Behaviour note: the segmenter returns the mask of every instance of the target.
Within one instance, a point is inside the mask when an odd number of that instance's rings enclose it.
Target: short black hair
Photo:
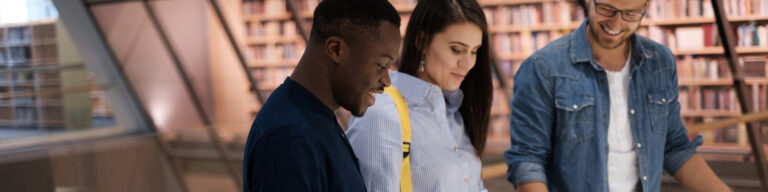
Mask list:
[[[310,35],[310,40],[320,43],[332,36],[337,36],[348,41],[355,41],[364,36],[368,36],[378,28],[381,21],[387,21],[400,28],[400,16],[395,8],[386,0],[324,0],[315,8],[312,27]]]

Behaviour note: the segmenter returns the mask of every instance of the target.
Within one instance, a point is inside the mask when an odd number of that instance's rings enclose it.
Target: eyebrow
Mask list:
[[[455,41],[450,41],[452,42],[448,42],[454,44],[459,44],[466,47],[470,47],[466,44],[461,42]]]
[[[389,54],[385,53],[380,56],[385,57],[386,57],[390,59],[391,60],[395,60],[394,57]]]

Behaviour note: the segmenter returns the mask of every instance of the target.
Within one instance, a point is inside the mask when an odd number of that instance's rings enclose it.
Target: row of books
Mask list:
[[[714,18],[714,11],[711,0],[650,0],[647,10],[647,19],[674,19],[692,17],[705,17]],[[740,16],[763,15],[768,14],[768,0],[722,0],[722,6],[725,13],[730,16]]]
[[[686,55],[677,58],[677,62],[678,78],[682,80],[717,80],[726,78],[730,80],[731,73],[728,66],[723,57],[699,57],[690,55]]]
[[[681,106],[681,111],[690,111],[713,110],[722,111],[739,112],[740,108],[737,96],[734,87],[681,87],[678,100]]]
[[[724,0],[722,6],[727,15],[737,15],[741,16],[752,15],[768,15],[768,0]]]
[[[246,22],[245,27],[245,32],[248,37],[253,37],[260,38],[258,37],[272,38],[281,36],[284,37],[297,37],[298,31],[295,22],[291,21],[270,21],[268,22]]]
[[[525,31],[518,33],[496,33],[492,35],[492,39],[494,48],[499,55],[512,54],[520,53],[527,55],[546,46],[550,42],[564,35],[564,33],[559,31],[546,31],[536,32]]]
[[[768,24],[760,25],[756,25],[754,22],[746,25],[739,25],[737,29],[738,45],[744,47],[761,47],[768,48]],[[765,5],[768,6],[768,4]]]
[[[714,13],[712,5],[710,0],[650,0],[648,4],[647,11],[647,19],[670,19],[690,17],[714,17]]]
[[[753,84],[752,83],[750,93],[751,91],[752,104],[751,108],[752,107],[754,111],[767,111],[768,109],[768,84]]]
[[[653,26],[648,27],[647,37],[654,40],[659,43],[664,45],[671,49],[688,50],[696,50],[706,48],[704,47],[720,46],[719,36],[717,32],[717,27],[713,24],[705,24],[698,26],[691,26],[672,28],[664,28]],[[639,34],[643,34],[643,32],[639,32]]]
[[[516,74],[520,67],[522,63],[521,59],[517,61],[505,60],[500,60],[498,64],[500,72],[505,78],[506,79],[513,79],[515,74]],[[508,85],[511,86],[513,85]]]
[[[280,44],[258,45],[252,45],[247,47],[246,56],[248,58],[252,61],[259,60],[274,60],[295,59],[299,58],[300,54],[303,54],[305,47],[303,43],[294,44],[288,43],[290,44]]]
[[[557,25],[570,24],[574,22],[579,22],[584,19],[583,10],[580,6],[564,1],[554,1],[550,2],[547,2],[535,4],[529,4],[483,8],[490,26],[503,26],[505,25],[520,26]]]
[[[242,9],[243,15],[277,16],[281,16],[287,14],[288,12],[285,0],[247,0],[243,2]],[[297,8],[302,12],[314,12],[315,7],[318,5],[319,1],[317,0],[297,0]]]

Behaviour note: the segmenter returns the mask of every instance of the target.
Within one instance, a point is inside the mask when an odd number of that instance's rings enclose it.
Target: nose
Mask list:
[[[382,77],[380,77],[379,82],[385,87],[387,87],[391,85],[391,81],[388,70],[387,71],[383,73]]]
[[[458,67],[463,69],[467,69],[472,67],[474,65],[475,59],[474,61],[475,57],[470,53],[469,54],[465,54],[459,59],[458,63]]]

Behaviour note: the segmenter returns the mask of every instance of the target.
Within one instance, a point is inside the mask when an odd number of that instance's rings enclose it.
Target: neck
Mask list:
[[[616,47],[612,48],[607,48],[600,45],[594,37],[592,30],[588,28],[587,31],[587,36],[593,55],[595,59],[601,66],[607,70],[613,71],[620,70],[624,65],[627,59],[628,53],[631,47],[630,44],[630,40],[626,40],[620,45]]]
[[[310,49],[307,49],[291,75],[290,78],[305,88],[329,108],[334,111],[339,108],[339,105],[335,102],[331,88],[329,74],[327,67],[332,64],[329,64],[330,60],[327,58],[323,59],[310,53]]]

